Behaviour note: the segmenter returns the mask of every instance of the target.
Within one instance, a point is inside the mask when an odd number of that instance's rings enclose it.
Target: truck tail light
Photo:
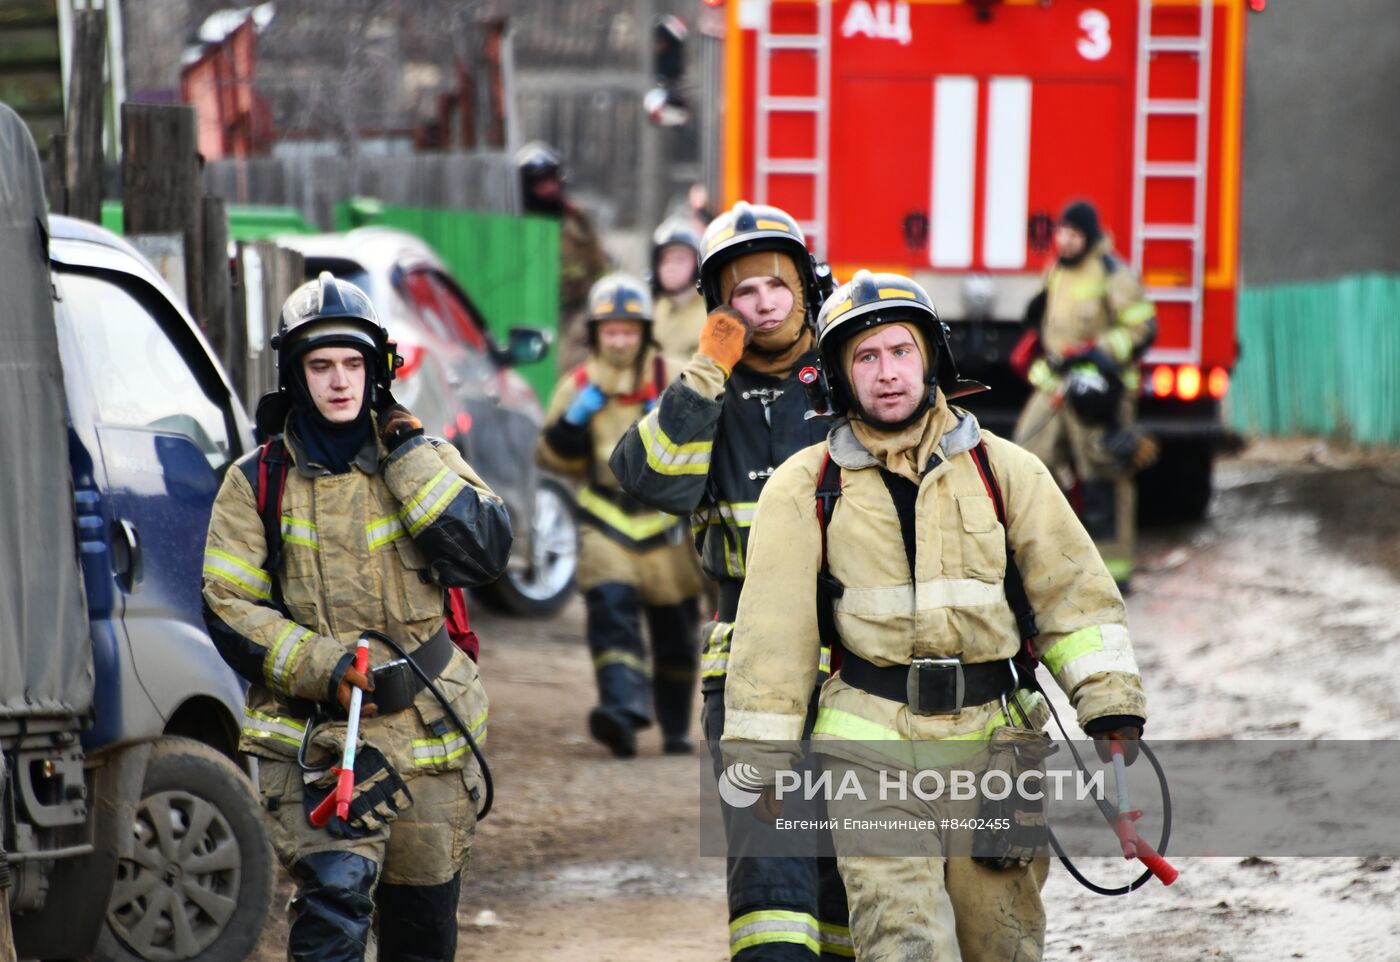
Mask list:
[[[1199,397],[1202,389],[1202,381],[1200,369],[1193,365],[1181,365],[1176,371],[1176,394],[1179,399],[1186,401],[1192,401]]]
[[[1171,396],[1175,383],[1175,372],[1169,365],[1159,365],[1152,369],[1150,383],[1152,392],[1155,397],[1163,398]]]
[[[1211,368],[1207,380],[1207,392],[1211,398],[1219,400],[1225,396],[1229,387],[1229,372],[1221,367]]]

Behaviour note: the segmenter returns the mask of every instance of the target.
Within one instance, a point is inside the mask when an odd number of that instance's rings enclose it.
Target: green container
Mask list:
[[[1363,444],[1386,445],[1400,444],[1400,276],[1357,275],[1326,282],[1243,289],[1240,293],[1237,331],[1242,355],[1233,376],[1230,410],[1234,427],[1248,434],[1333,436]]]
[[[229,236],[231,240],[249,242],[271,238],[278,235],[317,233],[316,229],[305,221],[297,210],[290,207],[247,205],[229,205],[226,209],[229,222]],[[123,233],[124,220],[122,204],[118,201],[104,201],[101,213],[101,226],[115,233]]]
[[[338,204],[335,209],[336,231],[372,225],[398,228],[419,237],[437,253],[483,315],[493,336],[502,344],[510,327],[534,327],[557,333],[559,316],[559,224],[553,219],[464,211],[385,205],[375,201],[362,199]],[[544,360],[518,369],[546,406],[558,376],[554,349]]]

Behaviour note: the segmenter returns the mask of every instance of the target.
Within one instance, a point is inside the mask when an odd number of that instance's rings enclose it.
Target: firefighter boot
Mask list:
[[[698,638],[698,615],[695,599],[689,599],[676,605],[648,605],[646,613],[654,663],[653,692],[655,711],[663,735],[663,750],[668,754],[690,754],[694,749],[689,736],[699,663]]]
[[[451,881],[437,885],[423,886],[385,884],[380,886],[377,897],[379,915],[378,962],[452,962],[455,954],[458,933],[457,916],[461,877],[459,873]]]
[[[288,959],[292,962],[361,962],[364,958],[374,910],[373,893],[378,870],[375,862],[362,856],[346,852],[324,851],[305,856],[292,866],[291,873],[298,887],[291,904],[291,921],[287,946]]]
[[[641,598],[633,586],[613,582],[596,586],[585,592],[588,642],[593,659],[600,703],[589,714],[589,728],[593,737],[605,745],[618,757],[630,757],[636,754],[636,730],[651,724],[647,672],[640,623]]]

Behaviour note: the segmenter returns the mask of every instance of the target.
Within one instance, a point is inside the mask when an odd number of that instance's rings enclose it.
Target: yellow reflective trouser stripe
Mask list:
[[[1114,358],[1119,361],[1126,361],[1131,357],[1135,346],[1131,335],[1125,328],[1116,328],[1105,334],[1105,339]]]
[[[205,553],[203,568],[204,573],[218,578],[227,582],[259,599],[267,599],[271,597],[271,580],[269,574],[264,570],[254,567],[231,553],[210,547]]]
[[[1155,307],[1150,301],[1139,301],[1128,306],[1120,314],[1120,322],[1126,325],[1137,326],[1155,317]]]
[[[616,505],[599,495],[589,487],[584,487],[577,493],[577,502],[580,508],[634,541],[640,542],[664,533],[676,525],[679,520],[678,516],[657,512],[640,515],[629,515]]]
[[[250,738],[274,740],[295,747],[299,747],[305,733],[306,727],[305,723],[293,718],[267,714],[245,707],[242,734]]]
[[[1103,562],[1115,581],[1122,582],[1132,577],[1134,566],[1133,560],[1129,558],[1110,558],[1104,557]]]
[[[649,667],[646,662],[631,652],[616,650],[610,650],[599,653],[594,657],[593,662],[596,671],[600,671],[613,664],[620,664],[645,674],[649,674]]]
[[[657,473],[665,475],[705,475],[709,473],[712,445],[712,441],[700,441],[677,444],[670,439],[659,425],[658,408],[639,422],[639,433],[647,458],[648,466]]]
[[[417,494],[404,507],[401,516],[407,523],[409,535],[414,535],[438,517],[447,504],[460,492],[466,488],[466,482],[449,469],[444,468],[428,482],[420,488]]]
[[[454,760],[470,750],[470,746],[465,736],[454,726],[449,732],[439,737],[412,740],[412,745],[415,765],[424,766],[443,764]],[[486,742],[488,709],[468,723],[472,738],[480,746]]]
[[[755,945],[777,943],[793,943],[807,946],[815,955],[820,953],[819,931],[816,918],[807,913],[773,910],[764,910],[745,914],[733,920],[730,925],[730,954],[732,958],[745,949]]]
[[[319,551],[319,540],[316,523],[310,521],[293,517],[289,515],[283,515],[281,519],[281,533],[284,542],[303,546]]]
[[[849,927],[820,920],[819,925],[822,953],[836,955],[849,958],[855,958],[855,953]]]
[[[370,551],[392,542],[403,536],[405,532],[400,516],[396,514],[377,519],[369,523],[366,527],[366,535]]]
[[[270,689],[283,694],[290,694],[288,682],[298,660],[305,641],[311,634],[309,630],[289,621],[265,657],[264,662],[264,674]]]

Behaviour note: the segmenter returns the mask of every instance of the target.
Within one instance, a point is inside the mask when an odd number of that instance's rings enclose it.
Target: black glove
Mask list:
[[[413,799],[405,783],[380,751],[372,746],[364,745],[357,751],[354,765],[355,783],[347,820],[333,814],[324,827],[330,834],[339,838],[358,838],[379,830],[412,805]],[[332,769],[318,780],[304,787],[303,801],[307,817],[329,795],[335,791],[337,779]]]
[[[1145,722],[1141,717],[1126,715],[1111,715],[1094,719],[1084,724],[1084,732],[1094,739],[1096,751],[1101,762],[1108,763],[1110,759],[1109,746],[1110,741],[1120,741],[1123,747],[1125,764],[1130,765],[1136,760]]]

